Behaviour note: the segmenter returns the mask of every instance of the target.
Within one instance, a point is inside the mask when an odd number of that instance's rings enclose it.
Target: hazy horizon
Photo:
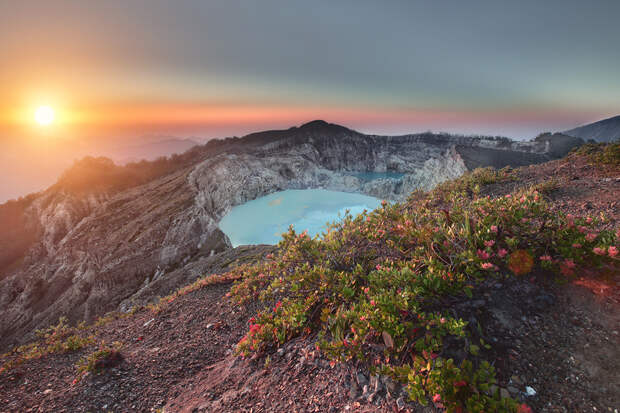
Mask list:
[[[545,131],[561,131],[620,114],[619,47],[620,27],[615,21],[620,12],[620,2],[608,0],[591,4],[573,0],[527,1],[511,4],[480,0],[465,3],[452,0],[426,2],[320,1],[292,5],[284,0],[207,2],[195,0],[176,4],[164,0],[121,2],[28,1],[18,2],[0,1],[0,84],[0,159],[5,180],[0,191],[0,201],[44,187],[78,156],[104,154],[113,145],[128,146],[150,134],[206,139],[244,135],[255,131],[286,128],[319,118],[370,134],[394,135],[426,131],[505,136],[519,140],[530,139]],[[54,109],[54,122],[44,127],[34,121],[34,111],[44,105]]]

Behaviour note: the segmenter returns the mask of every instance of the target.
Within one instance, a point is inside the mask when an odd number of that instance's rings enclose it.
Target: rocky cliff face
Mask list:
[[[56,322],[60,316],[68,316],[71,321],[92,320],[108,311],[146,302],[179,286],[175,280],[192,281],[182,274],[192,274],[190,279],[226,267],[214,255],[225,253],[229,263],[235,255],[226,236],[218,228],[219,219],[234,206],[273,192],[286,189],[320,188],[363,193],[385,199],[401,200],[414,189],[430,189],[439,182],[459,176],[470,166],[486,165],[503,166],[526,154],[532,162],[547,160],[548,156],[540,143],[514,145],[501,139],[470,139],[445,135],[410,135],[395,137],[367,136],[342,127],[318,121],[290,130],[264,132],[217,142],[195,152],[192,163],[143,185],[114,192],[91,192],[76,194],[53,187],[36,197],[24,212],[30,230],[35,231],[34,241],[20,261],[0,270],[0,349],[28,339],[34,330]],[[352,172],[399,172],[405,175],[399,179],[379,179],[367,182],[351,174]],[[472,154],[482,151],[500,151],[503,159],[472,159]]]

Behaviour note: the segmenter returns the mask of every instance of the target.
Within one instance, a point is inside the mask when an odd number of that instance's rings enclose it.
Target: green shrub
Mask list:
[[[574,151],[577,155],[586,156],[590,158],[594,163],[603,166],[609,166],[617,168],[620,167],[620,142],[615,142],[611,143],[591,143],[583,145]]]
[[[334,360],[361,360],[374,370],[404,383],[413,401],[441,403],[449,411],[517,411],[517,402],[488,392],[495,379],[493,367],[475,357],[466,359],[458,366],[443,354],[443,344],[447,336],[466,344],[470,334],[466,322],[453,317],[441,304],[441,298],[447,295],[471,296],[476,284],[488,278],[503,275],[522,276],[535,270],[556,277],[571,277],[579,267],[618,266],[617,235],[611,231],[595,231],[598,222],[592,218],[579,218],[552,211],[541,195],[532,189],[495,199],[474,197],[466,192],[480,184],[509,178],[511,173],[482,170],[444,186],[422,198],[412,197],[407,204],[384,204],[381,208],[354,218],[348,215],[341,223],[331,225],[323,239],[295,233],[292,228],[284,235],[277,254],[262,262],[239,269],[237,275],[242,278],[231,288],[230,297],[240,303],[261,299],[267,306],[250,320],[249,330],[236,347],[239,354],[259,353],[281,345],[296,336],[317,333],[317,347]],[[479,355],[480,347],[471,344],[466,348],[474,357]]]
[[[77,367],[78,375],[74,382],[78,382],[87,372],[99,372],[109,364],[115,364],[119,362],[121,358],[119,351],[122,347],[122,343],[118,342],[114,342],[110,345],[109,345],[102,341],[100,344],[99,349],[80,359],[76,366]]]
[[[83,334],[84,327],[82,323],[77,327],[68,326],[66,317],[61,317],[57,325],[51,326],[45,329],[35,331],[40,340],[12,349],[11,351],[0,356],[0,361],[5,360],[0,366],[0,373],[8,370],[28,360],[39,358],[49,354],[60,353],[74,352],[94,343],[95,339],[92,335],[86,336]]]

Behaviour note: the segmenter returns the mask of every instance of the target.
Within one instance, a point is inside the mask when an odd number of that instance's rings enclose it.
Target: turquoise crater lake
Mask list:
[[[253,244],[277,244],[281,238],[281,234],[288,230],[289,224],[293,226],[298,233],[307,230],[310,237],[323,232],[326,228],[326,223],[338,220],[344,216],[346,209],[354,216],[366,210],[370,211],[378,207],[382,201],[376,198],[360,194],[331,191],[320,189],[307,189],[305,190],[287,190],[271,194],[234,207],[220,222],[219,227],[229,238],[233,246]]]

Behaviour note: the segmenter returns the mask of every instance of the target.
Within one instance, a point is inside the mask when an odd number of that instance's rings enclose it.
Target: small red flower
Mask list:
[[[435,394],[432,399],[434,403],[437,403],[441,401],[441,397],[440,394]]]
[[[495,269],[496,266],[493,264],[489,262],[486,262],[481,264],[481,267],[486,270],[490,270]]]
[[[602,255],[600,256],[606,255],[606,249],[604,248],[595,247],[594,249],[593,247],[593,252],[597,255]]]
[[[478,257],[483,260],[487,260],[490,258],[490,254],[488,252],[478,249],[477,252]]]
[[[560,265],[560,270],[562,274],[566,276],[570,276],[574,274],[575,262],[571,259],[565,259]]]
[[[467,382],[463,380],[458,381],[454,382],[454,386],[457,387],[463,387],[467,385]]]
[[[533,411],[529,406],[525,404],[521,404],[517,409],[517,413],[533,413]]]
[[[252,336],[256,334],[256,333],[260,331],[261,327],[261,325],[259,324],[254,324],[250,325],[250,333]]]

